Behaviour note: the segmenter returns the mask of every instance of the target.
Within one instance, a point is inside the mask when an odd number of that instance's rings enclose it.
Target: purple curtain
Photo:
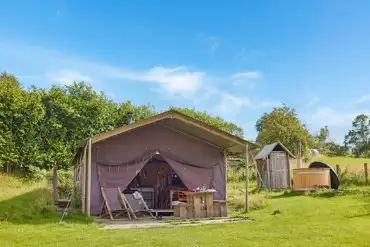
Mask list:
[[[97,164],[98,170],[98,176],[100,181],[101,187],[106,188],[117,188],[119,187],[123,190],[127,188],[127,187],[135,177],[139,173],[154,154],[150,154],[144,159],[136,163],[116,165],[111,165]],[[169,155],[161,153],[160,155],[172,168],[179,176],[183,183],[190,189],[195,188],[204,184],[209,188],[213,187],[215,178],[219,178],[221,176],[214,177],[214,167],[199,167],[191,165],[185,163],[181,163],[169,157]]]
[[[142,169],[148,161],[149,161],[150,157],[148,157],[139,162],[130,164],[112,165],[97,164],[98,170],[98,175],[100,182],[101,187],[106,188],[116,188],[120,187],[122,190],[126,189],[129,184]]]
[[[165,155],[161,154],[161,156],[172,168],[178,175],[187,188],[192,189],[193,189],[204,184],[209,188],[212,186],[212,168],[208,168],[198,167],[181,163],[174,160]]]
[[[212,183],[212,187],[217,191],[214,195],[214,199],[217,200],[225,200],[225,190],[224,188],[225,184],[220,182],[225,180],[223,170],[221,167],[221,164],[216,164],[213,168],[213,174]]]

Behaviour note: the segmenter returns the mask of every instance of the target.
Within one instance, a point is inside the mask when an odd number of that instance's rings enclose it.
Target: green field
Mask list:
[[[364,163],[368,163],[369,165],[369,170],[370,168],[370,159],[362,158],[339,157],[331,157],[320,155],[318,155],[306,163],[309,164],[314,161],[321,161],[326,163],[330,165],[335,169],[336,165],[340,165],[341,169],[346,169],[347,167],[348,171],[355,172],[363,172]]]
[[[22,181],[13,177],[0,175],[0,246],[148,246],[277,246],[370,246],[370,187],[356,187],[356,191],[338,194],[331,191],[305,194],[297,194],[289,192],[266,192],[251,195],[251,212],[245,215],[256,221],[222,225],[214,225],[187,227],[147,229],[113,230],[100,230],[98,225],[85,217],[77,214],[68,217],[63,224],[58,224],[59,214],[52,209],[50,192],[43,183],[34,184]],[[229,203],[232,210],[236,211],[243,206],[244,194],[244,183],[229,183]]]

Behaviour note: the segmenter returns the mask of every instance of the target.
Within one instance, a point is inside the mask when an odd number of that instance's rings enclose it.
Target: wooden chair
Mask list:
[[[103,198],[103,203],[102,208],[101,217],[103,217],[108,214],[111,220],[112,220],[123,213],[123,209],[120,202],[118,190],[114,188],[105,188],[101,187],[101,190]]]

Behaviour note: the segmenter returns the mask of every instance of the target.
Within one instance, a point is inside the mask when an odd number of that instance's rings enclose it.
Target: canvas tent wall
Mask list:
[[[174,111],[170,111],[102,134],[91,138],[91,146],[88,141],[80,141],[79,148],[81,169],[81,183],[83,211],[89,214],[98,214],[101,208],[102,198],[100,186],[125,188],[152,157],[156,153],[160,153],[160,155],[172,168],[176,172],[187,187],[192,188],[204,184],[211,188],[216,189],[215,199],[224,200],[226,196],[226,172],[225,168],[226,162],[225,152],[235,153],[244,152],[248,143],[244,140],[219,130]],[[111,171],[114,166],[114,172]]]
[[[257,164],[258,173],[257,186],[260,189],[286,189],[291,188],[290,171],[290,164],[289,159],[290,157],[295,158],[295,157],[281,142],[276,142],[269,145],[263,147],[259,153],[255,157]]]

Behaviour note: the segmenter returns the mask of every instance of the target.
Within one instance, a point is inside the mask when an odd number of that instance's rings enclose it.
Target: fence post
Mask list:
[[[54,165],[53,168],[53,195],[54,205],[57,205],[58,201],[58,178],[57,171],[58,169],[56,165]]]
[[[365,177],[365,184],[368,185],[368,176],[367,163],[364,163],[364,167]]]
[[[338,176],[340,172],[340,168],[338,164],[336,166],[336,172]]]

